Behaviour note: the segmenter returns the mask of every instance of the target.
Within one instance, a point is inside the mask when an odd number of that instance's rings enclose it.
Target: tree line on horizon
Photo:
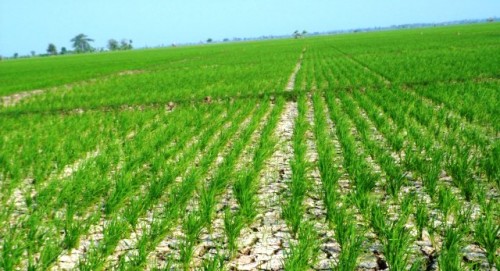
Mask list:
[[[49,43],[46,50],[46,54],[38,54],[41,56],[63,55],[70,53],[86,53],[98,51],[98,50],[90,45],[91,42],[94,42],[94,39],[89,38],[86,34],[80,33],[70,40],[72,43],[73,51],[69,51],[66,47],[62,46],[59,52],[56,46],[54,43]],[[124,50],[129,50],[133,49],[132,40],[130,39],[122,39],[120,42],[113,38],[108,40],[107,49],[111,51]],[[36,51],[30,51],[32,57],[36,56]],[[19,54],[14,52],[13,58],[18,58]],[[102,47],[99,51],[105,51]]]

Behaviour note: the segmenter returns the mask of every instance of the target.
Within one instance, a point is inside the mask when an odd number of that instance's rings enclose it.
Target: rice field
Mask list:
[[[498,23],[263,41],[10,60],[0,61],[0,270],[445,270],[500,270],[500,48]]]

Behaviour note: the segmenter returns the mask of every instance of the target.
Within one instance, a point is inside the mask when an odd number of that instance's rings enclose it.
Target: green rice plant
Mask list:
[[[439,178],[441,171],[441,163],[443,156],[442,152],[436,150],[433,154],[432,161],[424,165],[424,175],[422,180],[426,190],[430,197],[434,199],[436,194]]]
[[[356,229],[354,223],[352,223],[352,214],[349,213],[344,206],[336,207],[336,211],[330,222],[334,224],[335,232],[336,239],[339,243],[341,247],[346,246],[350,240],[351,236],[356,233]]]
[[[362,249],[363,239],[362,235],[356,234],[349,234],[349,240],[345,242],[344,246],[343,246],[338,259],[337,264],[333,268],[333,270],[338,271],[346,271],[355,270],[357,264],[358,258],[361,253]]]
[[[285,220],[291,229],[293,235],[296,236],[298,233],[301,223],[302,225],[304,208],[303,209],[302,203],[297,200],[295,200],[290,202],[283,208],[282,212],[282,216]]]
[[[223,255],[219,254],[219,252],[216,252],[218,253],[211,258],[203,260],[201,270],[206,271],[220,271],[225,270],[224,267],[224,263],[226,259],[227,258]]]
[[[481,218],[475,222],[474,235],[475,240],[485,249],[488,262],[491,269],[496,265],[497,270],[500,266],[500,263],[497,259],[497,251],[500,247],[500,225],[498,222],[498,214],[495,214],[494,204],[491,202],[483,209],[485,215]]]
[[[37,263],[37,269],[48,269],[49,267],[55,260],[62,251],[62,249],[59,244],[55,241],[52,241],[56,238],[52,239],[50,239],[46,242],[45,243],[43,249],[41,250],[40,257]]]
[[[203,227],[203,222],[201,216],[197,212],[193,212],[188,214],[183,224],[183,230],[185,235],[183,240],[181,242],[179,248],[180,262],[183,266],[183,270],[189,270],[189,266],[193,256],[194,248],[196,244],[200,234]]]
[[[438,197],[438,208],[441,210],[443,223],[446,224],[449,215],[452,210],[453,212],[456,205],[456,199],[452,192],[447,188],[442,188],[439,190]]]
[[[203,225],[203,221],[201,217],[198,213],[194,212],[187,214],[187,216],[185,222],[183,225],[183,230],[187,239],[191,241],[192,239],[192,241],[196,240],[201,232]]]
[[[144,211],[147,205],[142,198],[136,198],[132,200],[131,199],[130,205],[124,210],[123,215],[124,218],[129,224],[134,231],[136,228],[137,223],[140,216]]]
[[[342,206],[336,207],[336,212],[334,212],[334,216],[331,222],[334,226],[336,239],[341,248],[339,258],[333,269],[336,270],[354,270],[357,264],[357,260],[361,252],[361,247],[364,240],[363,232],[356,228],[353,215],[346,209],[346,201]]]
[[[156,271],[168,271],[175,270],[174,260],[171,255],[167,255],[165,260],[162,262],[163,266],[162,267],[158,266],[161,264],[157,263],[156,263],[154,267],[151,268],[151,270]]]
[[[193,257],[195,242],[196,241],[185,239],[180,243],[179,248],[179,254],[180,260],[179,258],[180,263],[182,266],[182,270],[186,270],[185,271],[189,270],[189,266],[191,261]]]
[[[324,173],[324,175],[328,175],[328,179],[324,180],[325,179],[322,179],[324,183],[323,188],[324,192],[323,199],[324,200],[327,213],[325,219],[328,221],[332,220],[335,214],[336,205],[340,197],[339,193],[337,192],[336,187],[337,182],[332,180],[338,180],[339,177],[334,174],[336,173]],[[332,171],[327,171],[330,172]]]
[[[217,203],[216,200],[216,190],[214,186],[211,190],[209,186],[209,188],[205,190],[200,194],[200,208],[198,212],[203,223],[209,225],[211,221],[213,213]]]
[[[387,192],[394,198],[396,198],[401,188],[404,184],[406,180],[406,174],[399,171],[400,170],[392,169],[394,170],[388,170],[393,172],[392,173],[388,173],[388,175],[386,187]],[[392,163],[391,166],[385,166],[384,168],[388,169],[389,168],[393,168],[394,166]]]
[[[304,210],[303,201],[308,187],[306,174],[308,165],[305,157],[307,149],[305,134],[307,130],[307,121],[306,117],[307,107],[305,96],[301,95],[298,99],[298,115],[295,122],[295,127],[292,138],[292,141],[294,156],[290,164],[292,171],[291,179],[288,185],[289,185],[290,194],[285,205],[282,210],[282,215],[285,220],[291,229],[292,235],[297,236],[301,223],[302,225]]]
[[[126,221],[121,219],[113,218],[104,228],[103,233],[104,237],[99,246],[97,252],[102,254],[107,255],[112,252],[114,248],[118,243],[124,233],[128,231],[128,225]]]
[[[461,189],[462,193],[467,201],[471,201],[474,194],[475,187],[475,183],[470,171],[476,163],[476,159],[471,156],[471,150],[467,147],[457,147],[456,151],[457,155],[453,156],[449,156],[447,160],[447,167],[453,178],[452,179],[454,184]]]
[[[289,251],[285,252],[284,270],[306,270],[313,266],[316,261],[319,251],[320,251],[318,242],[319,238],[317,233],[314,229],[313,224],[305,222],[301,224],[298,233],[297,243],[291,243]]]
[[[89,248],[89,249],[88,253],[82,258],[79,259],[78,264],[78,270],[87,271],[97,270],[100,265],[100,261],[101,261],[103,256],[102,255],[99,248],[93,245]]]
[[[8,233],[10,233],[4,237],[2,241],[2,248],[0,251],[0,267],[4,270],[15,270],[15,267],[23,253],[24,248],[22,244],[20,243],[18,238],[18,234],[15,229],[11,228]]]
[[[115,183],[114,191],[111,195],[107,200],[105,206],[104,206],[106,214],[110,214],[114,212],[117,208],[118,204],[122,202],[123,198],[126,198],[126,195],[133,189],[131,181],[130,181],[132,177],[130,173],[126,173],[126,175],[118,178]]]
[[[136,248],[137,252],[131,256],[128,262],[124,262],[124,268],[126,265],[126,270],[140,270],[142,266],[143,263],[146,262],[148,255],[148,250],[147,250],[149,243],[150,240],[147,238],[140,238],[136,243]],[[145,236],[147,235],[142,235]]]
[[[65,250],[66,249],[71,249],[75,247],[78,243],[78,239],[80,235],[81,232],[85,232],[86,231],[85,226],[82,226],[81,222],[77,221],[74,220],[74,208],[69,205],[68,205],[66,209],[65,219],[63,228],[64,234],[63,242]]]
[[[428,227],[430,220],[429,214],[428,211],[428,205],[421,201],[416,204],[416,211],[414,215],[415,217],[415,223],[417,227],[418,237],[420,239],[422,239],[422,235],[423,231],[424,228]]]
[[[229,207],[226,207],[224,211],[224,228],[226,235],[227,240],[228,248],[230,255],[234,255],[237,249],[237,242],[236,244],[237,239],[240,234],[241,230],[243,227],[244,223],[242,220],[243,217],[232,213]]]
[[[413,212],[414,206],[415,205],[414,203],[416,199],[416,195],[413,191],[409,193],[404,195],[400,203],[401,215],[403,216],[407,216],[411,213]]]
[[[382,236],[387,236],[388,229],[387,220],[387,215],[386,211],[379,207],[380,206],[372,205],[370,209],[371,213],[371,220],[370,222],[375,232]]]
[[[235,197],[239,204],[239,208],[238,213],[246,222],[252,221],[257,214],[257,210],[255,209],[256,199],[255,197],[257,188],[253,181],[255,177],[251,172],[245,172],[238,176],[236,182],[234,183],[233,190]]]
[[[42,222],[37,214],[33,214],[28,217],[23,226],[25,227],[27,232],[26,235],[27,240],[30,240],[26,244],[26,250],[28,258],[29,265],[35,267],[35,258],[36,250],[39,245],[39,243],[43,242],[43,238],[45,233],[39,226]],[[15,259],[14,255],[12,258]]]
[[[384,255],[389,267],[393,270],[406,270],[409,265],[410,247],[412,243],[412,238],[409,230],[405,228],[405,225],[407,220],[407,216],[403,215],[397,220],[393,222],[388,226],[384,236],[385,240],[383,241],[384,245]]]
[[[439,255],[438,262],[440,270],[450,270],[454,271],[463,270],[462,261],[462,256],[460,250],[462,242],[463,234],[461,230],[457,227],[450,226],[445,228],[443,242],[440,254]]]
[[[500,161],[500,141],[496,140],[492,145],[490,149],[486,152],[485,157],[481,160],[482,167],[487,177],[490,182],[495,182],[497,189],[500,188],[500,166],[498,161]]]

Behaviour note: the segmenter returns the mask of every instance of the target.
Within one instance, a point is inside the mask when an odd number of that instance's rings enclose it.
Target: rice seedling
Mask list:
[[[206,271],[219,271],[224,270],[224,263],[226,258],[225,256],[218,253],[216,255],[209,259],[205,259],[202,264],[201,270]]]
[[[237,244],[236,242],[242,228],[244,224],[243,225],[242,217],[232,213],[230,209],[226,206],[224,213],[224,229],[226,234],[229,253],[233,256],[237,248]]]
[[[500,233],[500,226],[497,219],[499,214],[495,214],[496,210],[495,209],[494,203],[490,202],[488,205],[483,208],[485,215],[475,223],[474,234],[475,240],[486,250],[486,254],[488,262],[491,268],[495,267],[499,269],[500,263],[497,259],[497,252],[500,245],[500,241],[499,237]]]
[[[425,228],[429,225],[430,219],[428,211],[428,207],[426,203],[419,201],[416,205],[415,219],[418,233],[418,238],[422,240],[422,235],[424,228]]]
[[[442,247],[439,256],[438,261],[440,269],[445,270],[462,270],[463,266],[461,260],[462,256],[460,252],[460,248],[462,243],[463,233],[461,229],[449,226],[445,228],[444,234],[444,238]]]
[[[318,237],[313,226],[309,223],[305,222],[300,225],[300,229],[298,231],[297,240],[297,244],[291,243],[289,252],[286,252],[284,266],[284,270],[306,270],[312,266],[313,266],[317,258],[317,255],[319,251]]]
[[[23,244],[19,242],[19,238],[18,240],[14,229],[11,229],[10,232],[11,234],[2,239],[2,249],[0,252],[0,267],[5,270],[14,270],[18,260],[21,256],[23,252]]]

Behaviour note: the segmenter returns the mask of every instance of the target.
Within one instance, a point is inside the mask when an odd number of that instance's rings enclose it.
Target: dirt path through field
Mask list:
[[[287,91],[293,91],[295,87],[296,76],[300,70],[302,65],[303,58],[306,51],[306,49],[305,47],[302,51],[298,61],[292,73],[289,78],[288,82],[285,89]]]

